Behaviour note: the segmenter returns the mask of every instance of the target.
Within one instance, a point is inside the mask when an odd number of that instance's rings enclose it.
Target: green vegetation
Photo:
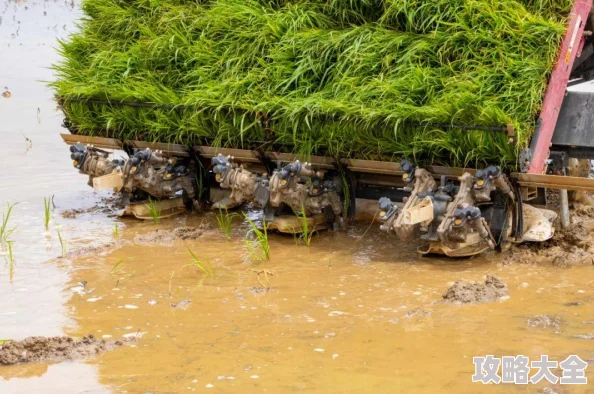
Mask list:
[[[231,228],[233,217],[237,215],[235,213],[229,214],[227,210],[223,210],[219,208],[219,212],[216,216],[217,222],[219,227],[227,239],[231,239]]]
[[[305,246],[309,248],[311,246],[311,242],[313,235],[317,232],[315,228],[310,230],[309,226],[309,222],[304,210],[303,206],[301,212],[295,212],[295,215],[300,219],[301,223],[300,234],[299,239],[303,242]]]
[[[13,269],[13,265],[12,265],[14,262],[13,249],[12,247],[13,241],[8,241],[6,245],[7,245],[8,257],[8,261],[11,265],[11,279],[12,277]]]
[[[51,218],[51,205],[50,207],[51,202],[51,198],[44,198],[44,226],[47,231],[49,229],[49,225]]]
[[[253,234],[254,240],[246,239],[245,243],[251,256],[252,260],[259,261],[270,260],[270,251],[268,239],[267,229],[267,225],[264,219],[262,225],[262,230],[251,220],[244,213],[244,216],[250,227],[250,233]]]
[[[192,261],[191,266],[198,268],[203,274],[210,277],[214,276],[214,270],[210,262],[211,261],[205,260],[203,261],[199,259],[196,255],[192,250],[188,248],[188,250],[192,257]]]
[[[16,204],[7,203],[7,211],[2,213],[2,221],[0,225],[0,245],[3,247],[11,242],[9,238],[15,230],[15,227],[9,227],[9,222],[11,214],[13,209]]]
[[[153,199],[149,198],[148,202],[146,203],[145,204],[149,211],[149,214],[155,224],[159,224],[160,220],[161,212],[160,207],[158,201],[154,201]]]
[[[112,268],[109,272],[110,274],[116,272],[117,268],[124,262],[124,259],[120,259]]]
[[[65,257],[66,255],[66,244],[61,235],[60,231],[58,229],[57,233],[61,248],[61,257]]]
[[[139,0],[83,0],[82,31],[61,44],[62,61],[54,67],[60,77],[53,85],[69,121],[81,134],[109,136],[123,140],[137,139],[247,147],[253,142],[269,141],[281,143],[293,152],[395,160],[404,157],[418,161],[454,165],[515,164],[518,150],[526,146],[535,128],[535,122],[563,34],[572,0],[232,0],[167,1]],[[500,127],[512,123],[518,135],[518,145],[509,144],[506,133],[481,130],[464,130],[454,125]],[[142,107],[121,105],[117,102],[146,103]],[[89,102],[89,98],[110,103]]]
[[[12,284],[14,277],[16,263],[15,262],[13,254],[13,242],[15,241],[7,241],[2,247],[3,249],[7,249],[7,257],[5,257],[6,263],[8,264],[9,280],[11,284]]]
[[[114,223],[113,234],[113,236],[117,238],[119,235],[119,228],[118,223]]]

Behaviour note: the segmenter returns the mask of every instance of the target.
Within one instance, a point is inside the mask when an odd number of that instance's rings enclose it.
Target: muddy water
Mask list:
[[[74,21],[80,16],[78,1],[50,0],[18,1],[1,0],[0,5],[0,164],[0,212],[6,212],[6,202],[16,203],[10,222],[10,227],[17,227],[11,238],[13,242],[13,262],[9,261],[7,250],[0,250],[0,339],[21,338],[32,335],[60,335],[67,325],[74,324],[66,310],[70,295],[63,291],[74,267],[67,261],[49,261],[61,254],[57,231],[67,240],[67,248],[73,249],[79,244],[98,243],[111,232],[112,220],[102,215],[84,215],[76,220],[62,219],[60,212],[70,208],[92,209],[102,196],[94,196],[72,169],[68,154],[60,138],[62,116],[57,112],[52,92],[43,82],[53,79],[49,64],[57,59],[56,40],[67,36],[74,28]],[[105,390],[98,381],[96,368],[83,362],[57,365],[33,365],[22,368],[8,379],[0,379],[0,392],[79,392],[70,388],[70,380],[77,379],[85,382],[83,386],[91,392]],[[43,228],[43,198],[53,196],[55,207],[49,230]]]
[[[52,92],[43,82],[53,79],[49,64],[57,59],[56,47],[58,38],[65,38],[74,27],[74,20],[80,16],[76,2],[68,1],[0,1],[0,93],[9,92],[10,98],[0,97],[0,156],[3,169],[0,173],[0,212],[5,212],[7,202],[15,204],[8,227],[17,227],[12,237],[14,262],[10,263],[6,250],[0,251],[0,317],[3,321],[0,337],[9,338],[25,334],[58,335],[67,322],[62,305],[66,298],[58,289],[68,278],[69,267],[61,262],[49,264],[44,261],[61,254],[57,231],[68,241],[67,249],[96,236],[110,232],[111,222],[103,217],[85,217],[78,221],[61,220],[60,212],[66,209],[92,207],[100,198],[90,193],[71,166],[67,151],[60,138],[62,116],[57,112]],[[52,218],[48,231],[44,227],[44,198],[52,198]]]
[[[546,353],[558,361],[575,352],[588,361],[594,359],[594,343],[571,336],[594,331],[594,326],[582,323],[594,319],[593,275],[591,267],[565,269],[536,265],[502,265],[497,254],[469,260],[418,259],[412,245],[405,245],[371,229],[362,239],[365,227],[353,227],[346,233],[324,234],[313,240],[311,248],[295,244],[292,238],[270,236],[272,260],[253,264],[242,239],[247,227],[238,222],[231,240],[225,240],[209,215],[201,217],[182,217],[160,224],[130,225],[121,239],[122,246],[105,255],[89,256],[74,260],[70,282],[63,284],[66,293],[84,279],[88,293],[74,293],[67,303],[68,315],[76,324],[65,327],[65,333],[78,337],[90,333],[107,338],[140,335],[135,344],[87,362],[96,368],[99,383],[115,392],[176,392],[212,389],[218,392],[428,392],[527,391],[520,387],[479,387],[471,383],[472,356],[490,354],[499,356],[521,354],[534,358]],[[481,280],[487,272],[498,276],[509,285],[510,299],[501,302],[468,306],[434,304],[454,280]],[[136,243],[138,235],[180,226],[204,226],[211,222],[213,228],[195,240],[178,240],[168,245]],[[527,318],[543,314],[561,316],[560,329],[528,328]],[[214,277],[205,276],[192,266],[188,248],[213,265]],[[0,370],[5,377],[23,373],[24,366],[13,366]],[[253,271],[269,270],[270,292],[262,289],[267,279]],[[72,384],[82,390],[88,382],[80,381]],[[569,392],[588,392],[587,386]],[[185,309],[170,306],[183,302]]]
[[[292,238],[270,235],[271,261],[254,263],[243,241],[248,226],[237,221],[230,241],[221,236],[212,215],[184,216],[154,224],[123,221],[102,211],[104,195],[95,195],[71,166],[66,149],[59,139],[61,116],[55,112],[51,92],[40,81],[53,78],[47,67],[55,58],[55,38],[67,36],[79,14],[76,1],[5,1],[0,4],[0,89],[11,91],[11,98],[0,97],[0,155],[4,169],[0,174],[0,212],[7,200],[16,203],[11,221],[17,229],[13,236],[14,264],[3,251],[0,260],[0,339],[19,339],[32,335],[69,335],[80,337],[89,334],[108,339],[138,336],[136,341],[98,358],[75,362],[0,367],[0,393],[156,392],[212,391],[217,392],[480,392],[534,392],[545,386],[484,386],[471,383],[473,356],[491,354],[498,356],[523,354],[534,359],[545,353],[557,362],[574,353],[586,360],[594,360],[594,341],[571,337],[594,332],[594,310],[593,267],[556,268],[544,259],[530,264],[503,264],[504,257],[494,254],[463,260],[427,259],[416,256],[414,243],[403,243],[364,225],[352,226],[347,233],[327,233],[313,239],[311,248],[296,244]],[[510,299],[500,302],[467,306],[434,304],[455,280],[482,280],[487,273],[496,275],[508,284]],[[163,231],[185,226],[207,228],[199,238],[168,243],[139,242],[157,229]],[[536,315],[560,316],[560,328],[528,328],[527,320]],[[190,250],[213,266],[214,276],[208,277],[191,265]],[[43,227],[43,198],[53,196],[55,206],[48,231]],[[76,250],[115,242],[110,246],[78,257]],[[593,392],[589,387],[555,388],[558,392]],[[66,258],[61,258],[58,229],[66,243]],[[118,223],[120,236],[113,236],[114,223]],[[594,367],[590,365],[586,374],[592,381]],[[78,215],[62,215],[75,208]]]

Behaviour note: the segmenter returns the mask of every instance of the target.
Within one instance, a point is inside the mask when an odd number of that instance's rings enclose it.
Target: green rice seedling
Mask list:
[[[197,175],[195,179],[198,190],[198,201],[203,201],[205,197],[206,189],[204,186],[204,174],[206,170],[205,169],[202,163],[202,162],[199,161],[199,167],[197,173]]]
[[[343,201],[344,199],[343,208],[344,215],[345,221],[348,216],[349,209],[351,204],[351,195],[349,186],[349,182],[347,178],[347,174],[343,171],[341,171],[341,177],[343,196],[344,196]]]
[[[147,203],[145,203],[145,204],[149,211],[149,214],[155,224],[159,224],[160,220],[161,212],[160,207],[157,201],[153,201],[150,197]]]
[[[11,216],[12,210],[16,204],[7,203],[7,211],[2,213],[2,221],[0,225],[0,243],[4,248],[4,245],[10,242],[10,237],[16,228],[14,227],[9,227],[9,221]]]
[[[355,1],[331,0],[229,0],[152,2],[146,1],[83,0],[81,30],[60,44],[61,61],[53,67],[58,77],[52,84],[67,119],[80,135],[107,136],[124,140],[141,140],[257,149],[264,140],[288,152],[397,161],[404,157],[422,163],[464,166],[494,164],[515,167],[518,153],[530,140],[566,26],[572,0],[432,0],[377,0]],[[514,125],[518,143],[510,145],[506,133],[488,131],[483,128]],[[146,103],[150,106],[133,106],[129,102]]]
[[[120,265],[124,262],[125,259],[120,259],[112,268],[109,272],[110,274],[116,272],[116,271]]]
[[[11,265],[11,271],[12,269],[12,264],[14,263],[13,248],[13,242],[15,241],[7,241],[8,260],[8,261]]]
[[[219,227],[227,239],[231,239],[231,228],[233,217],[237,215],[233,213],[229,214],[227,210],[223,210],[219,208],[219,212],[216,215],[216,219]]]
[[[301,232],[298,240],[302,241],[305,246],[309,248],[311,246],[311,242],[313,235],[318,231],[309,228],[309,222],[304,210],[303,206],[301,212],[295,212],[295,214],[300,220],[300,224],[301,228],[300,229]]]
[[[48,230],[51,218],[51,198],[44,198],[44,226],[46,230]]]
[[[292,234],[295,246],[298,246],[300,242],[301,239],[299,233],[298,235],[298,231],[294,230]]]
[[[250,231],[253,235],[255,239],[254,240],[246,239],[245,243],[251,256],[253,260],[258,261],[270,260],[270,249],[268,240],[267,227],[265,220],[263,220],[262,225],[262,230],[260,230],[256,224],[244,214],[244,217],[247,221],[250,227]]]
[[[9,276],[9,280],[11,284],[13,281],[15,270],[16,263],[14,259],[13,252],[13,241],[7,241],[6,245],[7,251],[8,254],[6,258],[6,263],[8,264]]]
[[[119,238],[119,228],[118,223],[114,223],[113,234],[113,236],[117,238],[118,236]]]
[[[59,241],[61,248],[61,257],[65,257],[66,255],[66,244],[61,235],[61,234],[60,230],[57,230],[57,233]]]
[[[209,277],[215,276],[214,275],[214,270],[210,261],[206,260],[200,260],[192,250],[188,248],[188,250],[192,258],[192,262],[190,265],[197,268],[205,275]]]

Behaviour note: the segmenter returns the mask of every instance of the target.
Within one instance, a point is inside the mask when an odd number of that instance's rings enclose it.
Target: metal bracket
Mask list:
[[[549,157],[547,169],[547,173],[552,174],[561,175],[565,172],[565,168],[567,168],[569,164],[569,160],[566,153],[562,151],[551,151]]]
[[[533,156],[527,171],[532,174],[541,174],[545,171],[546,161],[549,155],[549,150],[568,82],[570,77],[573,65],[579,51],[580,40],[581,40],[589,14],[592,8],[592,1],[580,0],[575,0],[569,16],[568,28],[564,37],[556,63],[550,78],[539,118],[540,123],[534,136],[531,148]]]
[[[517,173],[513,173],[512,177],[518,181],[519,185],[525,187],[538,188],[538,187],[554,189],[578,191],[594,192],[594,179],[588,178],[566,176],[537,174]]]

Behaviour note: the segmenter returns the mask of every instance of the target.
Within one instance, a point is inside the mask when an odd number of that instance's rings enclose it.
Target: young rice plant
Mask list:
[[[209,277],[215,276],[214,275],[214,270],[210,261],[206,260],[200,260],[192,250],[188,248],[188,250],[192,258],[192,263],[188,265],[190,265],[197,268],[205,275]]]
[[[515,167],[518,153],[529,143],[566,26],[573,0],[434,0],[430,1],[376,0],[361,1],[297,0],[124,1],[118,0],[83,0],[81,30],[60,44],[61,61],[54,66],[58,79],[52,83],[68,120],[80,135],[107,136],[124,140],[140,140],[246,148],[261,145],[261,141],[275,142],[289,152],[399,161],[403,157],[419,162],[461,166],[493,164]],[[518,137],[518,144],[509,144],[507,133],[482,128],[503,128],[512,124]],[[151,103],[147,106],[112,105],[116,102]]]
[[[149,198],[148,202],[146,203],[145,204],[154,223],[159,225],[161,213],[160,207],[158,201],[154,201],[153,199]]]
[[[216,219],[219,227],[227,239],[231,239],[231,229],[233,218],[237,214],[232,213],[230,214],[225,208],[224,212],[220,207],[216,215]]]
[[[46,230],[48,230],[51,218],[51,198],[44,198],[44,226]]]
[[[251,257],[255,261],[262,261],[270,259],[270,250],[269,246],[267,230],[267,226],[265,220],[263,220],[262,225],[262,230],[250,219],[244,213],[244,217],[248,223],[250,227],[250,231],[254,238],[254,240],[246,239],[245,242]]]
[[[7,203],[7,211],[2,213],[2,221],[0,224],[0,245],[3,247],[11,242],[10,237],[16,228],[9,226],[9,222],[13,209],[16,204]]]

